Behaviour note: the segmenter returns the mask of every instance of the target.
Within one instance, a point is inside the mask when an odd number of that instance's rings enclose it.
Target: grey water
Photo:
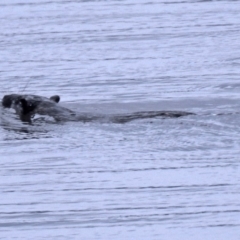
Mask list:
[[[35,0],[9,0],[0,2],[0,97],[12,93],[35,94],[45,96],[60,94],[62,105],[80,111],[100,114],[171,110],[193,112],[197,114],[175,119],[154,118],[137,120],[123,124],[117,124],[109,122],[70,122],[56,123],[49,120],[28,124],[21,122],[13,111],[0,108],[0,239],[198,239],[240,239],[240,81],[240,1],[222,0],[129,0],[87,1]]]

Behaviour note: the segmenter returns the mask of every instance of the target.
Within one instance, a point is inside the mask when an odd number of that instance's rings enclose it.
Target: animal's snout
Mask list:
[[[11,95],[5,95],[2,100],[2,106],[6,108],[10,108],[12,104],[12,99]]]

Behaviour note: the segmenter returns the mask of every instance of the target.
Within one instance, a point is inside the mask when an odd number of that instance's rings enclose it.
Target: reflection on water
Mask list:
[[[57,123],[47,119],[40,119],[32,124],[23,124],[13,112],[0,108],[0,163],[1,199],[0,238],[7,239],[110,239],[160,239],[187,239],[236,239],[240,236],[239,171],[239,135],[240,131],[238,91],[239,69],[239,24],[238,19],[240,3],[236,1],[137,1],[65,1],[32,2],[13,0],[1,4],[1,57],[0,95],[22,92],[47,96],[59,94],[63,105],[78,111],[99,114],[130,114],[134,112],[157,111],[184,111],[197,113],[186,117],[165,119],[161,118],[139,119],[121,125],[109,122],[67,122]]]

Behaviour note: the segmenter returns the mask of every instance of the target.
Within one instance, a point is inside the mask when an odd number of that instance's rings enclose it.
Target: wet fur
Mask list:
[[[15,94],[11,94],[9,95],[5,95],[2,100],[2,106],[6,108],[11,108],[15,110],[18,115],[19,115],[21,120],[31,122],[32,117],[37,113],[39,112],[41,115],[41,109],[44,110],[54,108],[56,104],[60,101],[60,97],[57,95],[55,95],[50,98],[48,98],[36,95],[25,95]]]
[[[5,95],[2,100],[3,107],[7,108],[11,108],[15,109],[21,120],[24,121],[30,122],[35,114],[43,115],[47,115],[53,117],[57,121],[79,121],[86,122],[106,119],[107,116],[103,115],[85,114],[79,114],[69,109],[63,107],[57,104],[60,100],[60,97],[57,95],[48,98],[36,95],[28,95],[12,94],[10,95]],[[108,116],[108,120],[115,123],[124,123],[138,119],[153,118],[159,117],[166,118],[176,118],[185,116],[194,114],[189,112],[175,111],[147,111],[145,112],[138,112],[127,114]]]

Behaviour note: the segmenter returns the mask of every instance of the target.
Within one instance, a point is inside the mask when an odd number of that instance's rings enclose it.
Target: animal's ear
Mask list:
[[[60,100],[60,96],[58,95],[53,95],[55,96],[51,96],[50,99],[51,100],[54,102],[58,103]]]
[[[37,107],[35,105],[30,102],[29,102],[25,99],[23,98],[19,100],[21,104],[22,110],[22,114],[24,114],[24,115],[29,113],[33,111],[35,111],[33,110]]]

